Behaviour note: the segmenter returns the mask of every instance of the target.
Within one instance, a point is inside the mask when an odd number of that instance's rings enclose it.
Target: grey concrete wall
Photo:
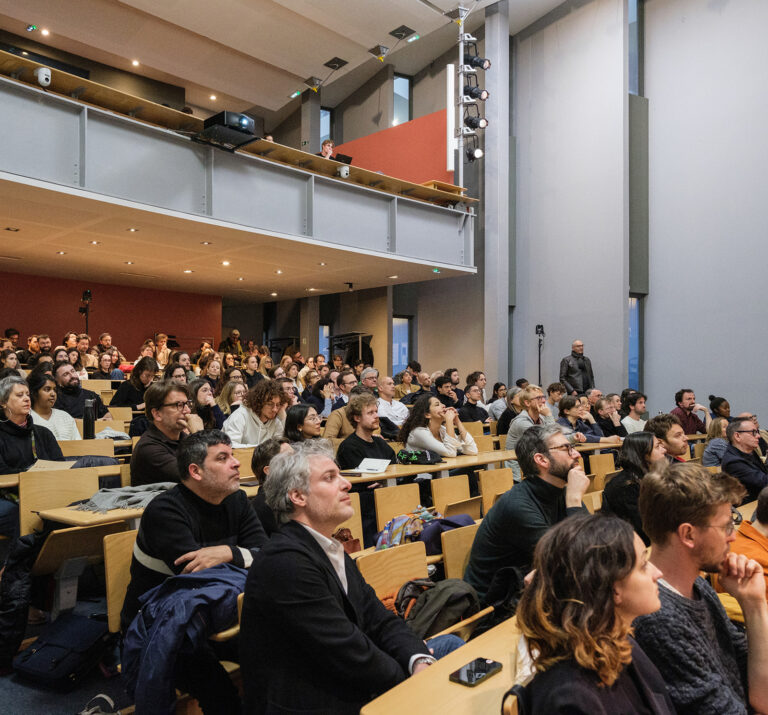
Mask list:
[[[301,109],[300,106],[297,110],[271,131],[276,142],[297,149],[301,149]]]
[[[535,324],[543,324],[547,335],[542,358],[542,383],[557,379],[560,358],[570,353],[572,339],[581,338],[592,361],[598,386],[607,391],[623,387],[627,379],[628,303],[628,255],[626,10],[623,0],[576,0],[561,7],[515,37],[513,64],[513,133],[516,143],[516,306],[513,313],[513,374],[538,380]]]
[[[645,4],[645,93],[649,100],[650,242],[650,291],[646,303],[645,340],[645,383],[651,411],[672,409],[674,391],[683,386],[692,387],[701,403],[712,393],[729,399],[732,415],[749,409],[767,421],[768,397],[761,388],[768,342],[764,325],[764,308],[768,301],[766,227],[768,223],[768,195],[765,179],[768,139],[765,130],[768,100],[759,78],[768,63],[764,29],[768,23],[768,4],[760,0],[703,3],[696,0],[648,0]]]
[[[232,329],[236,328],[240,330],[241,338],[244,342],[252,338],[257,344],[261,344],[263,329],[263,303],[240,303],[224,298],[222,302],[222,336],[227,337]]]
[[[339,104],[335,110],[338,125],[335,139],[339,143],[351,141],[390,127],[393,118],[394,98],[394,67],[386,65],[372,78]],[[340,125],[341,132],[337,131]]]

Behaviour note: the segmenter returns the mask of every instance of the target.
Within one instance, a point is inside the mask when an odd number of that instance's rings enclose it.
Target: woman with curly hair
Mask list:
[[[269,438],[275,438],[283,436],[283,422],[278,416],[285,406],[285,394],[279,384],[273,380],[264,380],[251,389],[246,396],[241,407],[232,413],[225,422],[222,429],[231,438],[233,447],[241,447],[257,445]]]
[[[653,713],[657,715],[671,715],[675,711],[659,671],[632,638],[632,622],[639,616],[655,612],[660,608],[657,581],[663,574],[649,561],[646,548],[627,522],[612,516],[583,514],[567,518],[549,530],[538,543],[534,555],[532,580],[524,590],[517,609],[518,620],[537,674],[525,688],[516,687],[519,713],[575,714],[620,713]]]
[[[469,434],[459,418],[456,408],[448,408],[435,397],[427,395],[418,398],[401,428],[398,439],[410,450],[427,450],[432,451],[444,457],[455,457],[459,454],[475,455],[479,451],[471,434]]]

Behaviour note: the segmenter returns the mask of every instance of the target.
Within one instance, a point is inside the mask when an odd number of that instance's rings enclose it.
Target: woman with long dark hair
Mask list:
[[[158,366],[154,358],[150,357],[143,357],[135,365],[128,380],[124,381],[117,389],[110,402],[110,406],[121,407],[130,407],[135,411],[144,409],[144,393],[154,379]]]
[[[536,672],[535,678],[524,688],[517,689],[519,714],[634,713],[673,715],[675,711],[664,682],[656,667],[632,637],[632,622],[637,617],[655,612],[660,608],[657,582],[662,574],[648,559],[647,549],[625,521],[610,516],[598,514],[572,516],[560,522],[544,534],[534,552],[532,581],[524,590],[517,608],[517,618]]]
[[[66,440],[82,440],[74,419],[71,415],[63,410],[54,408],[57,396],[57,389],[56,384],[51,375],[33,370],[27,379],[32,409],[30,413],[34,424],[47,428],[52,432],[57,441]]]
[[[427,450],[432,451],[444,457],[454,457],[458,454],[477,454],[478,450],[475,441],[461,422],[455,408],[448,408],[435,397],[428,395],[423,395],[417,399],[400,430],[399,439],[409,450]]]
[[[602,511],[615,515],[630,523],[646,544],[651,543],[642,528],[638,505],[640,482],[645,475],[656,464],[666,462],[666,451],[664,446],[652,432],[639,431],[628,435],[623,442],[616,464],[622,471],[611,479],[604,488],[602,500]]]
[[[309,439],[319,438],[322,431],[320,418],[314,407],[308,404],[299,404],[291,406],[287,411],[284,432],[284,437],[291,442],[300,442]]]
[[[199,378],[192,381],[189,385],[189,390],[193,404],[192,408],[192,412],[200,417],[203,422],[204,429],[221,429],[226,418],[219,406],[216,403],[211,386],[209,381],[203,378]]]

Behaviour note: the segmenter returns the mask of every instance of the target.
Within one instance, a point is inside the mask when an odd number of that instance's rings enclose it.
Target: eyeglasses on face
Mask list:
[[[562,451],[567,454],[573,451],[578,454],[578,450],[576,450],[574,446],[570,444],[563,444],[557,446],[549,447],[549,451]]]
[[[162,407],[173,407],[178,411],[182,411],[185,407],[191,409],[194,404],[190,401],[178,401],[180,402],[163,403]]]

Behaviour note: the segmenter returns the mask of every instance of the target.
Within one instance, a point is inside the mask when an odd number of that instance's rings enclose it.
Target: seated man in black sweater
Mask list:
[[[751,419],[737,417],[727,426],[726,435],[730,444],[726,449],[723,455],[721,467],[724,472],[739,480],[747,491],[743,503],[748,503],[757,499],[762,489],[768,486],[768,469],[758,455],[757,450],[760,436],[758,428]]]
[[[57,398],[54,408],[63,410],[76,419],[82,419],[84,414],[85,402],[88,398],[94,400],[94,414],[96,419],[112,419],[111,415],[103,404],[99,395],[92,391],[80,387],[80,380],[74,368],[69,362],[59,361],[53,367],[53,375],[57,385]]]
[[[466,403],[458,411],[459,419],[463,422],[486,422],[490,419],[487,410],[477,404],[482,402],[482,391],[478,384],[466,387],[465,394]]]
[[[131,577],[121,615],[121,628],[125,632],[138,611],[140,597],[172,575],[196,572],[223,563],[249,568],[254,555],[267,539],[260,522],[239,485],[239,463],[233,454],[229,437],[219,430],[207,430],[191,435],[181,443],[177,454],[178,471],[183,479],[177,486],[152,500],[143,513],[131,563]],[[204,712],[239,712],[239,699],[232,683],[213,652],[195,652],[194,666],[177,668],[183,687],[200,700]],[[206,671],[206,677],[184,677],[188,673],[199,673]]]
[[[517,459],[525,479],[504,494],[494,505],[482,521],[473,543],[464,579],[474,587],[483,603],[497,571],[506,567],[516,567],[521,577],[530,570],[536,545],[541,537],[550,527],[568,516],[586,511],[581,500],[590,482],[579,465],[578,455],[558,425],[533,425],[523,433],[515,447]]]
[[[132,487],[160,482],[178,482],[180,478],[177,463],[177,454],[181,443],[185,436],[203,429],[202,419],[198,415],[190,414],[191,405],[187,386],[170,380],[154,383],[147,389],[144,396],[146,413],[150,426],[143,434],[135,446],[131,457],[130,468]]]
[[[370,392],[352,396],[345,410],[348,420],[355,428],[355,432],[347,437],[339,446],[337,453],[337,461],[341,470],[355,470],[365,458],[386,459],[391,463],[396,463],[396,455],[384,439],[373,433],[379,426],[377,399]],[[352,490],[360,493],[360,505],[365,547],[375,544],[376,525],[373,489],[381,485],[377,482],[352,485]]]

